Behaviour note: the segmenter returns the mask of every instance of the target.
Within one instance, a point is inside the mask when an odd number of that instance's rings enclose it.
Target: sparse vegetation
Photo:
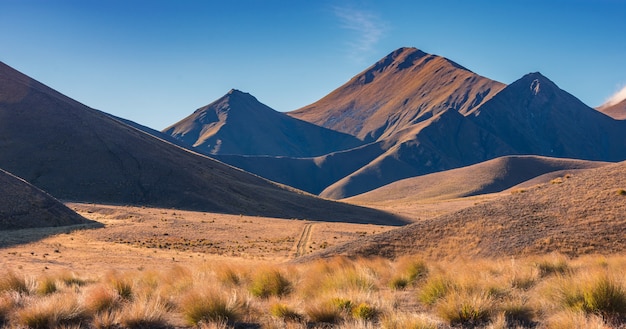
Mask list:
[[[101,276],[82,280],[82,285],[55,284],[56,290],[39,288],[51,282],[63,282],[63,275],[44,274],[30,278],[14,271],[6,275],[0,295],[0,322],[6,327],[122,328],[173,327],[227,328],[251,326],[274,328],[385,328],[389,329],[475,327],[506,328],[585,328],[590,326],[599,328],[622,327],[626,324],[626,258],[622,256],[588,257],[572,260],[557,255],[511,261],[495,260],[475,260],[471,263],[401,259],[395,262],[379,259],[352,260],[340,258],[303,264],[266,267],[235,265],[231,266],[211,265],[187,268],[176,265],[159,271],[147,270],[108,272]],[[402,291],[389,287],[394,277],[404,277],[407,283]]]

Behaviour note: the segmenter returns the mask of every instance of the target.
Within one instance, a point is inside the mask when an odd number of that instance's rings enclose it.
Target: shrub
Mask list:
[[[194,326],[201,323],[214,322],[233,322],[238,320],[240,316],[239,308],[234,302],[230,303],[223,297],[217,293],[204,293],[206,294],[191,293],[182,300],[180,307],[182,313],[187,323]]]
[[[280,297],[289,294],[292,289],[291,283],[277,270],[271,270],[262,272],[254,278],[249,289],[251,294],[256,297],[265,298],[272,296]]]
[[[394,290],[403,290],[409,285],[409,281],[407,278],[403,277],[396,277],[392,279],[389,284],[390,288]]]
[[[298,322],[302,320],[302,316],[294,310],[288,307],[287,305],[279,303],[275,303],[270,306],[270,313],[271,315],[284,321],[294,321]]]

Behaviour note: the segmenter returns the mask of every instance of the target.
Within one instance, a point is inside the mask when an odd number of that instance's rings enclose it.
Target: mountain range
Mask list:
[[[506,155],[533,155],[601,161],[618,161],[626,159],[626,123],[589,107],[538,72],[528,74],[508,85],[483,77],[444,57],[428,54],[415,48],[399,48],[315,103],[291,112],[286,115],[354,136],[363,143],[347,150],[345,144],[337,144],[333,152],[321,155],[317,152],[306,152],[303,146],[299,156],[288,155],[274,156],[269,154],[257,155],[245,152],[211,155],[219,160],[260,176],[327,198],[340,199],[359,195],[399,180],[471,165]],[[266,140],[265,135],[250,133],[250,125],[261,127],[264,133],[273,132],[283,144],[289,145],[300,140],[291,138],[269,124],[249,115],[248,120],[219,123],[222,131],[228,126],[241,135],[231,141],[256,140]],[[192,137],[211,130],[212,124],[200,125],[196,119]],[[169,128],[164,131],[174,137],[180,137]],[[215,103],[228,102],[229,94]],[[237,104],[229,104],[222,107],[235,108]],[[189,147],[199,147],[194,141]]]
[[[403,220],[383,212],[361,207],[319,199],[309,194],[263,179],[168,142],[104,113],[88,107],[36,81],[0,62],[0,167],[34,185],[61,200],[115,204],[127,204],[208,211],[222,213],[256,215],[283,218],[306,218],[316,220],[402,224]]]

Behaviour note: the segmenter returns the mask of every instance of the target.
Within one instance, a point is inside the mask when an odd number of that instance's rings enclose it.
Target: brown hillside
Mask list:
[[[90,222],[65,206],[51,196],[21,179],[16,177],[5,171],[0,169],[0,230],[6,230],[41,227],[52,227],[83,224]]]
[[[625,99],[620,102],[612,105],[606,104],[601,106],[597,108],[597,110],[617,120],[626,120],[626,99]]]
[[[418,254],[430,257],[487,257],[520,256],[557,252],[573,256],[585,254],[612,254],[626,252],[626,241],[623,236],[626,229],[626,162],[578,172],[572,177],[502,197],[494,201],[478,205],[453,213],[415,223],[405,227],[362,239],[358,241],[326,250],[315,257],[329,257],[335,255],[396,257],[409,254]]]
[[[268,217],[299,218],[336,221],[351,221],[402,224],[402,220],[383,212],[321,200],[310,195],[284,187],[228,166],[209,158],[173,145],[72,100],[12,69],[4,64],[0,64],[0,166],[60,199],[87,202],[126,204],[188,209],[235,214],[263,215]]]
[[[330,130],[289,116],[283,113],[276,111],[261,103],[252,95],[236,90],[231,90],[226,95],[212,103],[199,109],[179,122],[163,130],[164,133],[177,138],[205,154],[269,155],[278,156],[305,157],[318,156],[345,149],[356,147],[362,144],[360,140],[350,135]]]
[[[609,163],[569,159],[552,158],[536,156],[505,156],[477,164],[461,168],[400,180],[369,192],[343,200],[351,203],[362,204],[368,204],[387,203],[392,201],[399,202],[414,202],[420,200],[433,199],[437,200],[450,199],[499,192],[548,173],[557,172],[559,176],[564,176],[570,170],[586,169],[600,167]],[[536,180],[533,184],[539,184]]]
[[[427,54],[415,48],[400,48],[387,56],[317,102],[287,114],[294,117],[335,130],[347,133],[366,141],[386,138],[409,126],[450,108],[464,114],[478,107],[504,87],[501,83],[482,77],[443,57]]]

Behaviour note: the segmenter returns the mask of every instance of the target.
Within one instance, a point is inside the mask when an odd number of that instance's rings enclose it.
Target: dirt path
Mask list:
[[[311,240],[313,223],[308,223],[306,224],[305,224],[301,235],[297,243],[296,247],[296,251],[294,257],[299,257],[306,254],[306,249],[309,244]]]

